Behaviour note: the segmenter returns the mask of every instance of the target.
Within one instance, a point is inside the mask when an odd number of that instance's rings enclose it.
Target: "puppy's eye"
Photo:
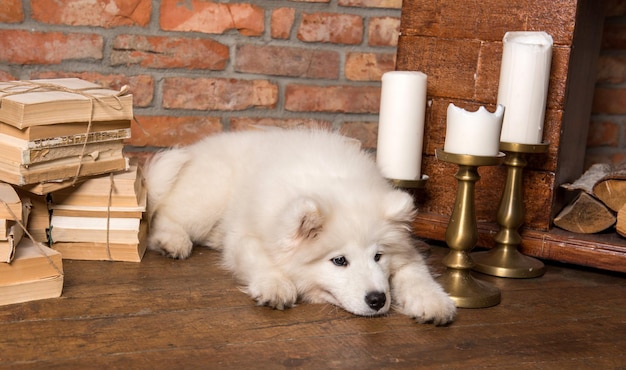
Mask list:
[[[347,266],[348,264],[348,263],[347,259],[343,256],[339,256],[331,259],[331,262],[337,266]]]
[[[377,253],[374,257],[374,259],[377,263],[379,261],[382,256],[382,254],[381,253]]]

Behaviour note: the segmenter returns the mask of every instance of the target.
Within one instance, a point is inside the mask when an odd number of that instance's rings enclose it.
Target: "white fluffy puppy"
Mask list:
[[[297,300],[316,303],[329,302],[357,315],[371,316],[386,313],[391,307],[422,322],[444,324],[453,320],[456,310],[454,303],[433,279],[412,240],[410,230],[415,211],[411,196],[394,188],[383,178],[369,155],[339,135],[324,131],[275,130],[227,133],[209,137],[193,145],[158,153],[148,165],[146,170],[151,228],[148,246],[171,257],[183,259],[189,256],[193,245],[204,245],[222,251],[223,265],[235,275],[243,285],[243,290],[260,304],[280,309],[294,305]]]

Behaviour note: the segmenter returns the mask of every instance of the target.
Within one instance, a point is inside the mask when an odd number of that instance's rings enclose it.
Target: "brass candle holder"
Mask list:
[[[425,187],[425,185],[429,178],[429,176],[425,175],[421,175],[420,179],[415,180],[393,179],[387,178],[387,182],[388,181],[394,186],[398,188],[407,189],[420,189]]]
[[[442,286],[454,301],[457,307],[470,308],[482,308],[497,305],[501,300],[500,290],[491,284],[476,279],[470,274],[474,263],[469,253],[475,246],[478,240],[478,232],[475,213],[474,186],[480,178],[478,171],[478,166],[491,166],[501,164],[504,159],[504,152],[496,156],[483,156],[465,155],[449,153],[438,149],[435,153],[438,160],[456,164],[460,167],[454,177],[458,180],[458,186],[454,208],[445,235],[445,240],[450,249],[448,255],[443,259],[443,263],[447,268],[443,275],[438,279]]]
[[[518,250],[522,240],[518,230],[523,223],[524,215],[524,208],[522,190],[522,170],[528,164],[523,154],[530,153],[545,153],[548,147],[548,143],[538,144],[527,144],[500,142],[500,149],[507,154],[504,163],[508,168],[505,188],[499,206],[497,214],[497,222],[501,227],[494,237],[497,246],[488,251],[471,253],[475,263],[474,270],[483,273],[499,277],[516,278],[532,278],[542,276],[545,272],[545,265],[537,259],[522,254]]]

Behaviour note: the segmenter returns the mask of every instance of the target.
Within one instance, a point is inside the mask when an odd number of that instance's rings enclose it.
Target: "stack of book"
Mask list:
[[[59,297],[62,292],[64,276],[61,254],[42,244],[34,242],[28,238],[23,238],[16,249],[15,257],[11,263],[0,263],[0,305],[10,304],[42,299]]]
[[[130,127],[133,116],[132,105],[132,96],[124,91],[105,89],[96,84],[76,78],[62,78],[25,81],[0,82],[0,180],[13,184],[23,186],[28,190],[38,194],[42,194],[55,188],[73,183],[76,178],[121,170],[126,167],[126,161],[122,152],[124,140],[130,137]]]
[[[146,249],[147,224],[143,216],[146,209],[147,192],[145,188],[142,174],[136,163],[131,163],[129,169],[107,175],[96,176],[86,180],[74,187],[62,189],[51,193],[51,205],[50,238],[51,247],[62,253],[63,259],[103,260],[140,262]]]
[[[51,192],[66,188],[66,198],[73,199],[70,195],[74,190],[83,188],[79,185],[94,176],[129,170],[129,162],[123,153],[124,140],[130,138],[133,115],[132,96],[125,87],[118,91],[104,88],[99,85],[76,78],[61,78],[24,81],[0,82],[0,197],[3,201],[0,207],[0,305],[61,296],[63,284],[63,270],[61,253],[49,247],[50,242],[51,222],[48,198]],[[107,225],[116,225],[114,208],[106,207]],[[71,219],[67,229],[73,229],[75,220],[80,225],[80,220]],[[98,244],[100,238],[86,240]],[[108,246],[110,233],[106,230]],[[111,243],[119,241],[113,236]],[[72,212],[82,212],[79,208]]]
[[[33,196],[33,202],[27,193],[15,188],[9,184],[0,182],[0,305],[16,303],[39,299],[60,297],[62,291],[63,283],[63,267],[60,253],[52,250],[42,243],[47,241],[46,232],[49,222],[47,206],[39,197]],[[30,236],[24,235],[24,226]]]
[[[28,205],[23,203],[15,190],[11,185],[4,183],[0,183],[0,263],[11,263],[14,257],[16,247],[21,240],[24,233],[20,224],[26,224],[24,216],[28,217]]]

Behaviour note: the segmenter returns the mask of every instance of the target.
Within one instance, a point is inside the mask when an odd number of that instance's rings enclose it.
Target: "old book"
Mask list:
[[[111,140],[112,141],[91,142],[84,144],[49,146],[45,146],[34,148],[28,148],[25,141],[18,139],[4,140],[0,134],[0,160],[25,166],[30,166],[38,163],[67,158],[75,158],[84,153],[91,153],[105,151],[117,148],[124,145],[123,139]],[[8,141],[13,141],[13,143],[8,143]],[[22,144],[16,142],[23,141]]]
[[[7,240],[0,240],[0,263],[11,263],[14,257],[17,246],[24,237],[24,228],[28,223],[32,206],[30,199],[24,198],[21,201],[22,208],[20,212],[19,220],[12,220],[9,225],[8,229],[6,231]]]
[[[140,224],[140,229],[138,235],[138,242],[134,243],[113,243],[91,242],[86,241],[82,242],[56,242],[52,244],[52,248],[58,251],[62,254],[63,259],[82,260],[109,260],[116,261],[141,262],[146,249],[147,233],[147,224],[143,220]]]
[[[35,143],[45,143],[51,140],[56,141],[60,138],[67,141],[72,141],[76,143],[84,141],[88,130],[92,136],[101,135],[97,133],[113,132],[130,129],[131,125],[131,120],[117,120],[113,121],[101,121],[91,122],[90,127],[88,122],[65,122],[48,125],[31,126],[21,129],[5,123],[0,122],[0,134],[24,140]]]
[[[15,189],[25,204],[30,204],[30,208],[28,216],[27,230],[36,242],[48,243],[48,236],[47,234],[50,222],[50,213],[46,196],[33,194],[19,187]]]
[[[20,198],[15,189],[9,184],[0,182],[0,218],[11,220],[15,220],[20,219],[22,210],[22,203]]]
[[[8,162],[0,159],[0,180],[19,186],[44,182],[73,179],[77,176],[82,177],[122,170],[127,168],[127,161],[123,154],[123,144],[118,144],[115,148],[111,148],[105,151],[89,153],[83,156],[82,160],[77,156],[70,158],[63,158],[45,162],[37,163],[27,167],[15,162]],[[80,164],[80,173],[76,173]]]
[[[15,258],[11,264],[0,263],[0,305],[4,305],[42,299],[59,297],[62,293],[63,285],[63,267],[60,253],[52,249],[34,242],[26,238],[21,241],[16,250]]]
[[[73,187],[59,190],[51,193],[52,205],[53,211],[56,209],[74,210],[107,211],[107,208],[114,208],[113,211],[145,211],[145,190],[143,178],[140,168],[135,161],[131,161],[127,170],[105,175],[92,177],[80,183]]]
[[[123,90],[119,91],[103,88],[99,85],[76,78],[61,78],[59,79],[45,79],[22,81],[12,81],[0,83],[0,121],[19,128],[41,125],[47,125],[59,123],[122,120],[133,120],[132,95]]]
[[[117,218],[95,217],[80,217],[58,216],[53,213],[50,224],[50,237],[51,243],[66,242],[81,242],[110,243],[122,244],[139,243],[140,219],[136,218]]]

